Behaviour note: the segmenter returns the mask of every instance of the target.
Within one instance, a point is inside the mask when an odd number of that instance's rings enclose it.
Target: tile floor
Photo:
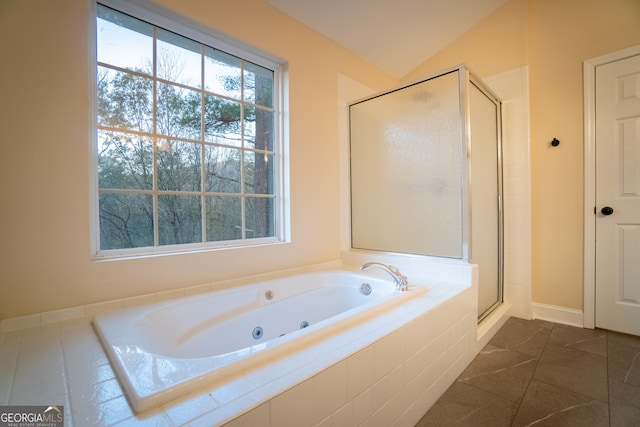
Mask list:
[[[640,426],[640,338],[603,330],[589,330],[536,320],[532,321],[510,318],[489,343],[415,427],[438,426],[537,426],[602,426],[621,427]]]

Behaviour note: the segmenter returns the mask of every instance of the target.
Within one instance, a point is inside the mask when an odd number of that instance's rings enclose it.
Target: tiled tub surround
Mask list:
[[[358,271],[332,269],[269,280],[239,287],[150,304],[96,316],[93,325],[130,403],[136,413],[140,413],[202,387],[202,383],[220,385],[257,365],[279,358],[281,354],[290,354],[329,337],[334,333],[367,321],[378,314],[424,294],[428,288],[415,284],[407,291],[397,290],[392,281]]]
[[[215,425],[308,426],[352,425],[375,426],[413,426],[476,355],[476,308],[477,290],[472,281],[469,266],[469,283],[429,282],[427,293],[362,324],[300,350],[257,366],[221,386],[202,384],[202,388],[188,395],[139,415],[133,413],[87,317],[7,332],[0,335],[0,402],[7,404],[61,404],[65,406],[68,424],[80,426],[101,425],[211,426]]]

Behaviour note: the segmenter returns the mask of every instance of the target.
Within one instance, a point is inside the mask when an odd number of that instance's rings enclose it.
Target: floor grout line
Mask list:
[[[549,344],[550,339],[553,332],[553,326],[552,326],[548,335],[546,339],[543,347],[537,357],[536,365],[530,378],[518,403],[517,411],[515,412],[512,420],[511,424],[512,426],[517,418],[518,414],[521,410],[522,404],[534,378],[537,370],[544,354]]]
[[[517,339],[520,344],[528,341],[541,331],[532,332],[531,337],[523,339],[517,335],[518,329],[515,322],[534,322],[517,319],[512,324],[510,331],[506,323],[498,332],[496,336],[504,329],[506,334],[499,338],[500,345],[496,344],[495,337],[486,344],[497,348],[488,350],[484,347],[477,356],[483,355],[482,365],[476,365],[477,369],[482,370],[482,366],[492,366],[491,360],[500,361],[501,354],[506,350],[532,357],[535,362],[535,366],[523,388],[522,394],[517,403],[490,390],[500,390],[495,388],[496,384],[486,386],[482,383],[470,384],[464,381],[462,374],[457,378],[452,387],[458,383],[471,387],[471,389],[457,389],[452,395],[447,395],[451,387],[447,391],[421,419],[417,426],[430,425],[429,423],[446,422],[452,424],[463,419],[468,419],[472,416],[482,419],[482,414],[478,415],[478,411],[486,411],[487,403],[474,407],[469,400],[474,400],[467,393],[476,393],[471,390],[477,390],[478,402],[482,401],[480,396],[493,396],[504,402],[511,402],[510,413],[503,413],[503,417],[511,417],[509,423],[504,425],[512,426],[526,424],[535,425],[541,422],[549,422],[549,419],[555,416],[580,418],[585,416],[584,408],[595,408],[588,411],[599,411],[599,419],[602,425],[615,426],[614,414],[612,410],[618,403],[612,402],[610,386],[611,378],[611,363],[612,351],[609,340],[612,335],[611,331],[599,330],[593,330],[593,334],[601,334],[592,338],[584,338],[591,330],[576,328],[576,332],[566,329],[570,326],[558,324],[552,324],[546,339],[538,344],[540,349],[538,355],[534,356],[530,353],[516,350],[517,345],[510,342]],[[546,353],[547,357],[544,367],[548,376],[551,371],[547,370],[551,363],[553,358],[550,345],[552,341],[562,347],[593,356],[603,356],[597,348],[583,349],[570,347],[574,344],[597,340],[603,340],[604,350],[604,358],[597,362],[593,369],[598,369],[594,372],[593,381],[585,388],[576,388],[572,382],[555,382],[555,378],[545,377],[545,373],[539,370]],[[537,397],[529,394],[533,390],[555,390],[563,400],[550,402],[551,406],[543,405],[540,410],[535,404]],[[631,371],[640,364],[640,350],[630,354],[626,352],[625,367],[622,373],[618,368],[615,375],[620,376],[620,383],[623,375],[627,380]],[[601,370],[599,375],[596,371],[602,368],[604,362],[606,390],[606,401],[594,396],[593,387],[603,380]],[[508,368],[500,368],[482,372],[472,377],[477,377],[503,371]],[[632,406],[630,410],[638,416],[638,420],[634,418],[634,422],[640,422],[640,407]],[[493,421],[500,419],[494,408],[494,413],[488,414],[493,417]],[[456,410],[460,411],[460,418],[456,418],[454,414]],[[563,344],[562,342],[573,338],[576,340]],[[635,387],[640,391],[640,387],[634,383],[630,386]],[[561,402],[566,402],[566,406],[561,405],[553,407]],[[536,389],[531,389],[535,379],[536,385]],[[547,414],[544,413],[545,407],[551,411]],[[443,419],[437,418],[445,415],[450,418]],[[427,419],[433,410],[433,418]],[[535,419],[531,416],[536,414],[540,417]],[[462,398],[468,399],[464,401],[457,401]],[[523,407],[526,398],[527,407]],[[503,358],[503,363],[510,363]],[[475,363],[477,358],[468,365]],[[606,417],[604,411],[606,407]]]

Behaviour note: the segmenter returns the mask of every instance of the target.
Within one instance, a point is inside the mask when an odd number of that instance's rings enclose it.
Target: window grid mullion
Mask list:
[[[201,184],[200,189],[201,211],[201,234],[203,243],[207,242],[207,209],[205,191],[206,193],[206,158],[205,139],[206,123],[205,112],[206,110],[205,105],[206,101],[205,84],[205,48],[204,44],[200,43],[201,65],[201,80],[200,84],[201,94],[201,157],[200,161],[201,165]]]
[[[192,91],[197,90],[203,92],[207,95],[211,95],[221,99],[233,102],[239,102],[257,109],[271,112],[275,112],[274,108],[261,105],[250,102],[227,95],[207,90],[203,88],[198,88],[185,84],[161,78],[156,76],[155,78],[149,74],[112,65],[107,63],[97,62],[98,66],[112,70],[125,73],[144,78],[152,78],[161,83],[174,86]],[[206,45],[201,45],[203,49]]]
[[[153,180],[153,233],[154,247],[159,247],[159,206],[158,187],[158,160],[157,156],[158,148],[158,108],[157,101],[158,97],[157,64],[157,27],[153,26],[152,68],[153,76],[153,128],[154,132],[153,141],[153,163],[154,167]]]
[[[240,88],[241,89],[240,96],[240,114],[241,134],[240,163],[241,167],[240,176],[241,186],[240,190],[241,196],[241,226],[242,238],[243,240],[247,239],[246,230],[247,232],[246,215],[246,201],[245,182],[246,176],[245,154],[245,96],[244,78],[245,76],[245,61],[241,59]]]

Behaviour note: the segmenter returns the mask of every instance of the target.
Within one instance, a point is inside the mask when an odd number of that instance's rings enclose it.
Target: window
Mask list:
[[[250,53],[251,61],[213,46],[208,37],[206,44],[191,36],[187,37],[98,3],[96,25],[97,55],[96,78],[96,127],[97,223],[99,230],[99,254],[142,253],[211,247],[236,246],[279,241],[282,215],[279,179],[282,175],[278,91],[280,74],[277,65],[265,60],[262,64]]]

